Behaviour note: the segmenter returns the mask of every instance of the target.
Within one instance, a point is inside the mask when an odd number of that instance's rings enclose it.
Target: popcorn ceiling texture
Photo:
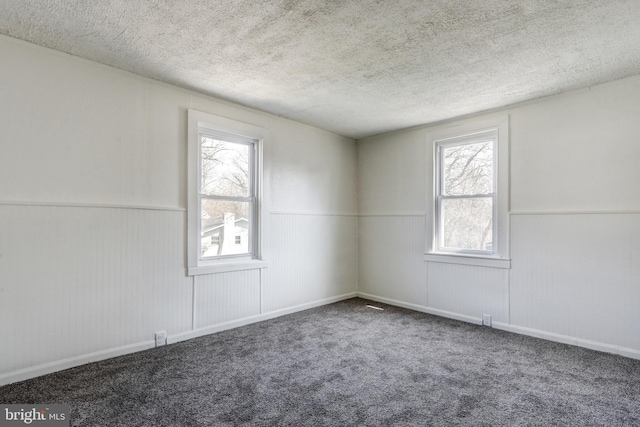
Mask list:
[[[171,1],[87,0],[0,0],[0,33],[323,128],[356,139],[388,131],[447,119],[640,73],[640,0],[523,0],[519,1],[497,0],[473,1],[463,0],[399,1],[349,0],[214,1],[196,0]]]

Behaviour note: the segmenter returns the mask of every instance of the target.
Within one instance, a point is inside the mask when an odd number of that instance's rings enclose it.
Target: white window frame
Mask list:
[[[434,201],[435,205],[434,212],[435,225],[434,230],[434,246],[436,252],[464,255],[494,256],[498,253],[497,236],[497,176],[496,171],[498,147],[497,128],[483,132],[435,141],[435,167]],[[444,200],[461,200],[470,198],[485,198],[492,200],[492,251],[473,249],[444,247],[443,218],[442,212]],[[443,155],[444,149],[480,143],[491,142],[492,148],[492,181],[493,192],[484,194],[447,195],[443,194],[444,186],[444,178]]]
[[[424,259],[428,261],[502,268],[510,268],[509,235],[509,139],[508,116],[502,116],[492,119],[476,119],[449,126],[430,132],[427,136],[427,144],[428,162],[433,165],[432,185],[427,185],[427,212],[431,215],[429,228],[431,232],[426,241]],[[494,139],[493,147],[494,165],[494,187],[491,196],[493,200],[493,238],[491,251],[445,248],[441,247],[441,231],[440,202],[444,197],[441,193],[441,147],[474,143],[489,138]]]
[[[263,128],[216,115],[189,109],[188,114],[187,184],[188,188],[187,195],[187,276],[253,269],[267,267],[268,263],[264,258],[265,211],[264,200],[264,188],[265,174],[263,162],[264,145],[268,138],[268,131]],[[201,182],[201,145],[200,136],[208,132],[230,134],[238,137],[237,142],[251,144],[254,149],[250,157],[251,197],[253,204],[253,213],[249,226],[249,254],[209,257],[201,257],[201,232],[200,228],[201,218]]]

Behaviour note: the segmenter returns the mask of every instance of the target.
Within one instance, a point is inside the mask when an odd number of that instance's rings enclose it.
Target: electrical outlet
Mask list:
[[[157,347],[164,346],[166,343],[166,331],[160,331],[155,333],[155,346]]]
[[[482,321],[483,326],[493,327],[492,326],[492,316],[489,314],[485,314],[487,313],[483,314]]]

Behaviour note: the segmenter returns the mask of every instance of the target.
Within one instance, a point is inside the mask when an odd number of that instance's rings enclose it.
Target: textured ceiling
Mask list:
[[[353,0],[331,1],[307,0],[220,1],[194,0],[173,1],[89,0],[0,0],[0,33],[160,80],[323,128],[348,137],[357,138],[468,114],[640,73],[640,0],[423,0]]]

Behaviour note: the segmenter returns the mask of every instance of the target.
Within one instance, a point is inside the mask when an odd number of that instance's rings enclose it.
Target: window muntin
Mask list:
[[[497,154],[497,131],[493,130],[478,134],[436,141],[436,176],[435,213],[436,217],[435,238],[437,252],[483,255],[497,255],[497,224],[496,200],[497,194],[496,164]]]
[[[198,233],[200,237],[200,260],[211,260],[238,257],[250,257],[254,255],[256,219],[256,166],[255,157],[257,140],[229,133],[199,127],[199,190],[198,199],[200,210],[198,225]],[[240,238],[240,244],[236,243]]]

